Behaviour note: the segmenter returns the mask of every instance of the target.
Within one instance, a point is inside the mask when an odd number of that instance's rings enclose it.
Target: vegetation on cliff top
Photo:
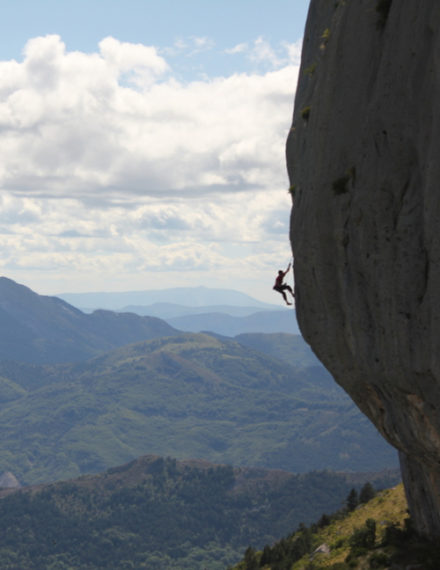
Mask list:
[[[351,503],[353,493],[349,494],[345,508],[330,516],[324,514],[318,522],[308,527],[301,524],[296,532],[269,547],[257,552],[251,546],[246,550],[244,558],[233,570],[315,570],[386,569],[392,567],[396,569],[405,568],[410,564],[423,565],[416,567],[425,570],[437,570],[440,566],[440,547],[417,536],[412,529],[404,493],[403,485],[400,484],[394,488],[383,491],[365,504]]]

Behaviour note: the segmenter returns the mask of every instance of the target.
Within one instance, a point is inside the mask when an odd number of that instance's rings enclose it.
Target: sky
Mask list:
[[[0,274],[23,284],[41,294],[100,291],[127,291],[199,286],[236,289],[263,301],[278,303],[282,298],[271,290],[278,269],[285,269],[291,258],[288,230],[291,203],[285,163],[285,141],[290,127],[308,0],[107,0],[0,0],[0,256]]]

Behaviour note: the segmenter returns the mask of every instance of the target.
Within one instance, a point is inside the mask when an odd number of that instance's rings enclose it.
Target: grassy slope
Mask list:
[[[307,528],[299,528],[297,532],[274,544],[269,551],[251,552],[247,551],[247,556],[233,569],[238,570],[310,570],[390,569],[401,570],[412,567],[422,570],[438,570],[440,566],[440,546],[436,543],[431,543],[415,534],[411,527],[403,486],[400,484],[395,487],[381,492],[369,502],[358,507],[352,512],[340,511],[331,517],[331,522],[326,527],[319,523]],[[365,531],[371,524],[375,525],[375,539],[369,544],[365,544]],[[328,553],[316,552],[317,548],[324,545],[330,548]],[[302,552],[307,552],[300,559],[296,554],[298,550],[295,545],[300,547]]]
[[[403,528],[403,522],[407,516],[407,506],[402,483],[394,488],[386,490],[380,493],[372,500],[358,508],[343,519],[335,521],[316,535],[315,541],[317,545],[325,543],[332,549],[329,555],[318,554],[314,559],[316,569],[321,568],[329,568],[334,564],[344,562],[350,551],[349,539],[357,529],[363,527],[368,519],[374,519],[377,523],[376,544],[380,544],[384,537],[386,526],[393,524]],[[305,570],[310,564],[310,556],[308,555],[293,565],[292,570]],[[361,568],[367,556],[359,558],[359,563],[357,567]]]
[[[290,564],[285,561],[279,561],[280,566],[274,563],[256,567],[266,570],[275,570],[280,567],[286,570],[320,570],[331,568],[342,570],[352,568],[370,568],[368,561],[374,551],[358,557],[350,567],[345,561],[350,552],[350,538],[355,531],[363,527],[368,519],[374,519],[377,524],[375,553],[383,552],[390,556],[396,549],[391,546],[380,548],[379,546],[384,537],[386,526],[393,525],[404,528],[404,520],[407,516],[407,506],[402,483],[395,487],[381,492],[373,499],[367,503],[358,507],[352,512],[337,517],[330,525],[315,531],[312,537],[312,545],[308,554],[295,562]],[[311,556],[316,548],[323,544],[327,544],[330,548],[330,554],[318,554]],[[298,539],[302,532],[298,531],[286,540],[293,542]],[[243,561],[236,566],[234,570],[247,570],[247,564]],[[261,551],[257,556],[258,561],[261,556]],[[376,566],[382,568],[387,566]]]

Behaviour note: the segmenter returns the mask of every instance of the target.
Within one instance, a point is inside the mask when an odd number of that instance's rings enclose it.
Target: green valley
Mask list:
[[[31,484],[75,477],[85,473],[98,472],[148,453],[179,458],[202,458],[213,462],[284,469],[295,473],[317,469],[352,470],[378,470],[396,465],[395,454],[334,382],[330,388],[306,373],[306,368],[298,369],[233,341],[221,340],[209,335],[188,333],[129,345],[82,363],[38,366],[28,364],[0,363],[0,391],[4,396],[0,417],[0,471],[12,471],[22,483]]]

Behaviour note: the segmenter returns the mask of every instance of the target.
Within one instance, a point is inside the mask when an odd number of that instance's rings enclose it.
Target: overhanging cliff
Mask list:
[[[293,199],[291,230],[298,320],[302,333],[326,367],[393,446],[400,451],[402,470],[410,509],[418,531],[431,537],[440,535],[440,2],[436,0],[312,0],[309,11],[292,128],[287,143],[287,161]]]

